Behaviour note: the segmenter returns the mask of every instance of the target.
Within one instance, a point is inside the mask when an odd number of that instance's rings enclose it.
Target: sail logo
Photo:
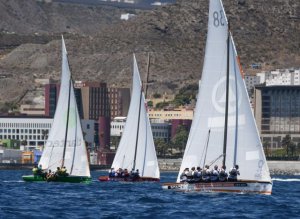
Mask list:
[[[215,85],[213,88],[212,97],[212,102],[214,107],[219,113],[223,114],[225,113],[226,101],[226,91],[225,93],[226,87],[226,77],[222,77]],[[238,84],[236,86],[236,81],[234,77],[230,75],[229,80],[229,98],[228,109],[228,113],[231,114],[236,112],[236,93],[238,97],[238,108],[240,107],[242,99],[242,95],[241,88]]]

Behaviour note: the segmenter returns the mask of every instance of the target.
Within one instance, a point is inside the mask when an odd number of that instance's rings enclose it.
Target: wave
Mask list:
[[[26,181],[20,180],[5,180],[1,182],[5,183],[23,183]]]
[[[300,179],[294,178],[287,179],[277,178],[272,178],[272,181],[276,181],[289,182],[300,182]]]

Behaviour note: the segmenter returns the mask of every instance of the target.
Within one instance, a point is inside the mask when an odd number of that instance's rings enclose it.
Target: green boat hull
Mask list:
[[[79,176],[57,176],[53,178],[47,180],[47,179],[41,176],[37,175],[28,175],[22,177],[24,181],[29,182],[59,182],[76,183],[87,183],[91,182],[91,177]]]

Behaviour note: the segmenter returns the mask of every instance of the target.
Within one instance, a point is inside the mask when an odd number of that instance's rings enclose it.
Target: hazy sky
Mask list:
[[[63,2],[81,3],[86,4],[102,4],[106,2],[108,2],[108,4],[125,5],[121,3],[116,2],[113,0],[54,0],[52,1]],[[177,1],[175,0],[134,0],[136,5],[136,6],[140,6],[145,7],[149,6],[153,3],[156,2],[169,3],[173,3]],[[126,5],[132,5],[130,4],[124,4]],[[124,2],[124,0],[119,0],[122,1]]]

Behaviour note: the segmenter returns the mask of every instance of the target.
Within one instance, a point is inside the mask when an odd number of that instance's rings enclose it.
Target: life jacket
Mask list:
[[[33,174],[37,174],[38,170],[35,166],[32,170]]]
[[[234,167],[230,172],[230,175],[236,177],[237,175],[237,171]]]

